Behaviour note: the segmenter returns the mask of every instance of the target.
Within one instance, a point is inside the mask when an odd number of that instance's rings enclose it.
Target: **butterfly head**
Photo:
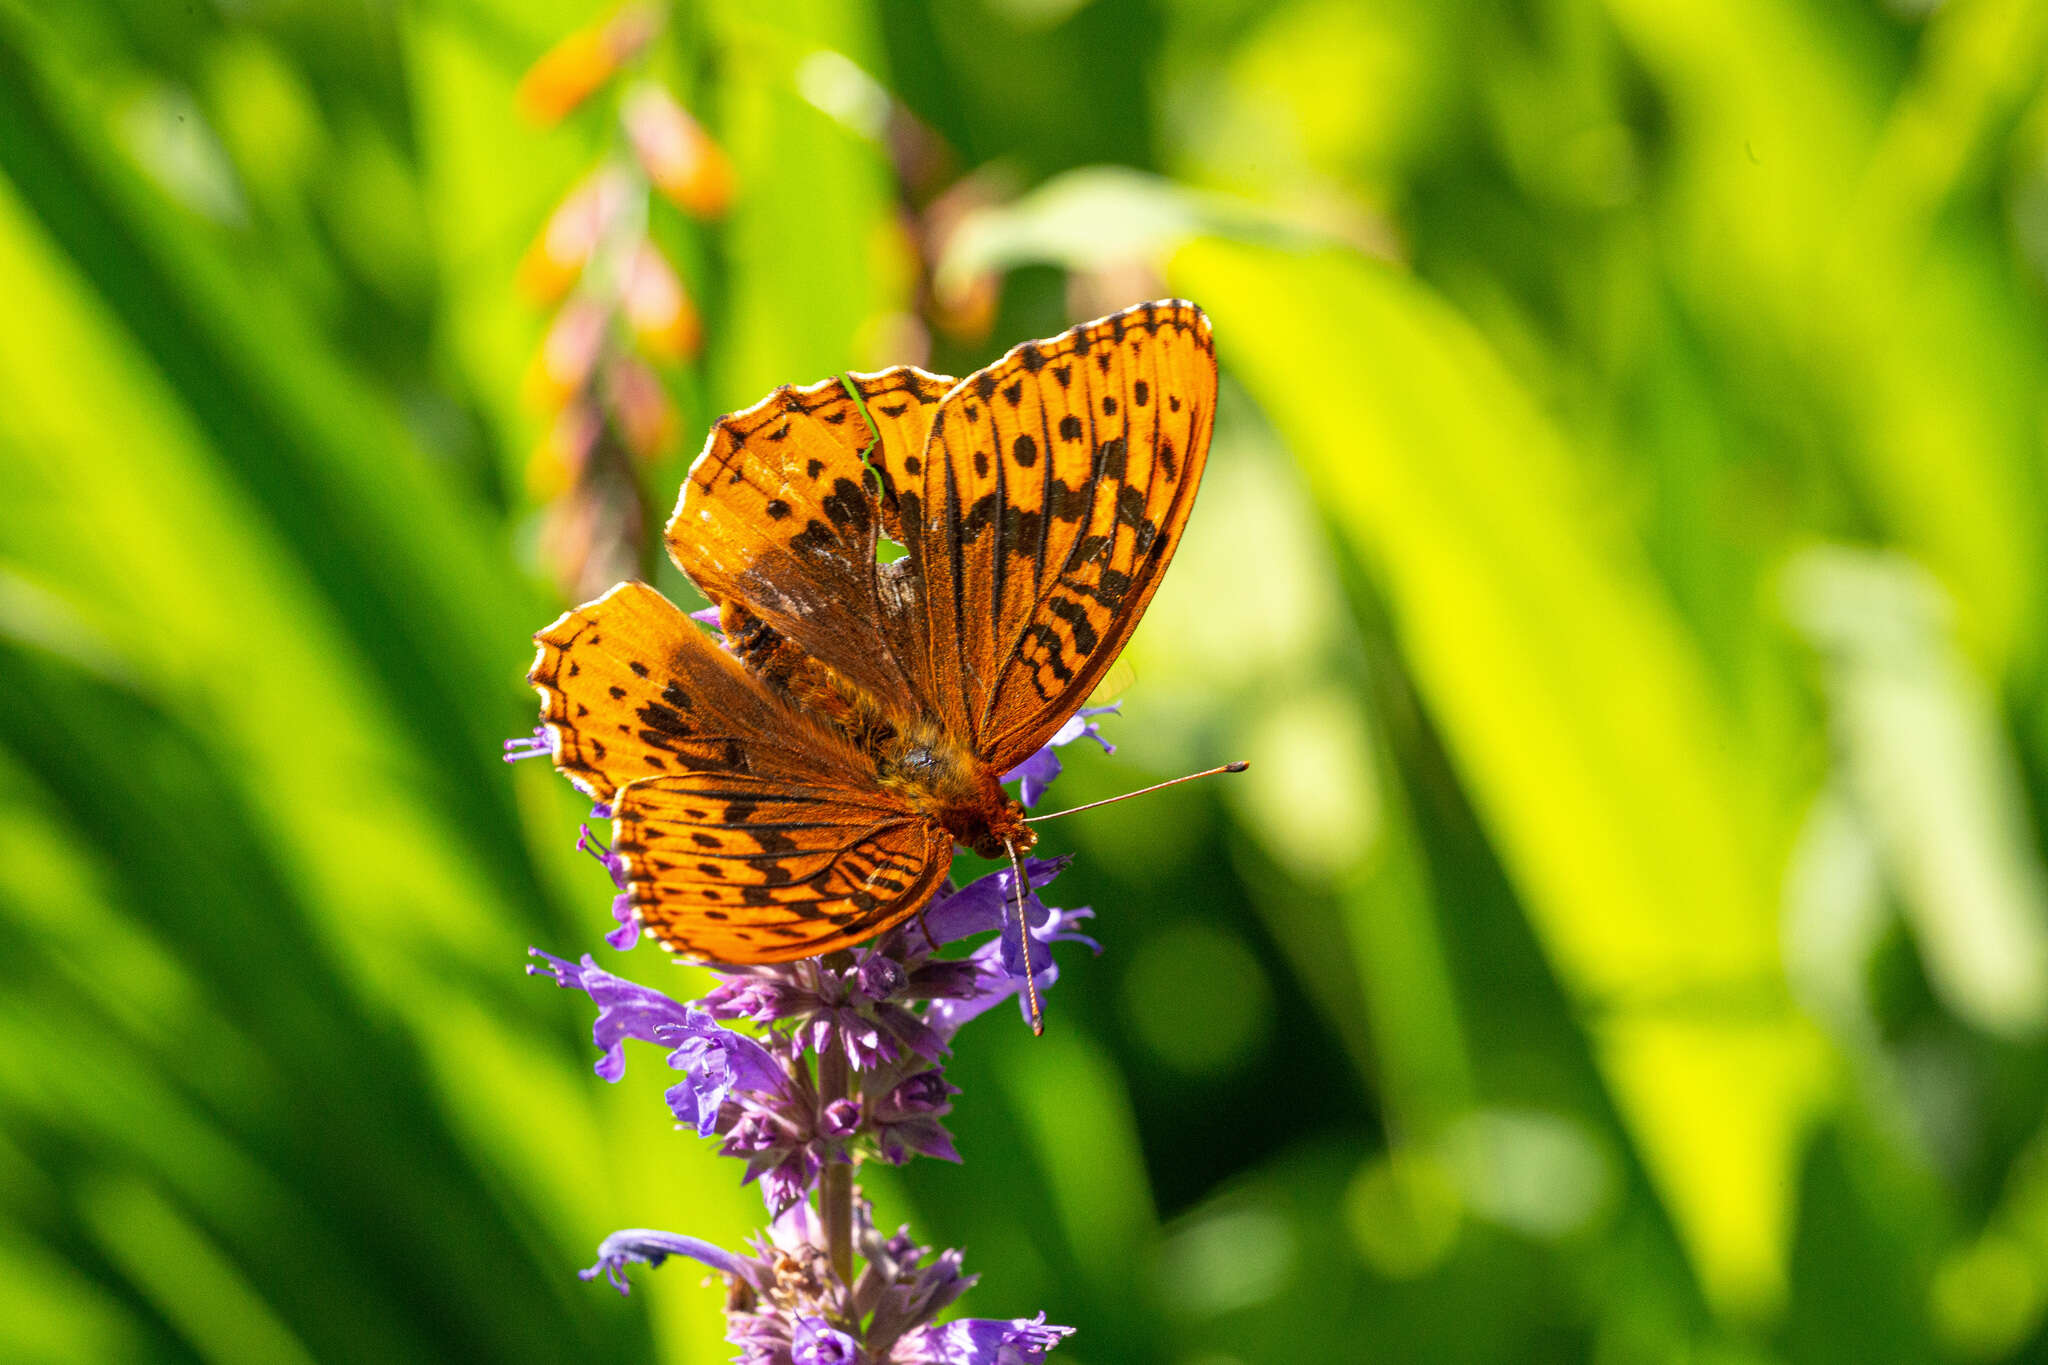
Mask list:
[[[1002,791],[992,770],[985,770],[990,780],[991,794],[982,800],[952,807],[943,812],[942,821],[957,842],[984,858],[995,859],[1026,853],[1035,846],[1038,832],[1024,823],[1024,807]]]

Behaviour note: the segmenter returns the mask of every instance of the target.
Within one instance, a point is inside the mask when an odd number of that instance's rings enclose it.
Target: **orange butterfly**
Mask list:
[[[665,538],[673,560],[718,608],[724,649],[646,583],[623,583],[543,630],[531,674],[556,766],[587,794],[611,806],[633,909],[664,946],[703,961],[764,964],[817,955],[872,937],[925,907],[945,878],[956,842],[990,858],[1029,850],[1036,838],[1000,777],[1045,744],[1087,697],[1119,654],[1169,564],[1195,498],[1210,439],[1217,379],[1209,321],[1192,303],[1152,302],[1023,346],[962,382],[906,367],[777,391],[753,408],[721,418],[688,476]],[[877,562],[883,534],[908,551],[894,562]]]

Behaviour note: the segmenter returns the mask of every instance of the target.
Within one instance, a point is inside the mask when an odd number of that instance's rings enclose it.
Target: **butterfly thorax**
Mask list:
[[[1021,854],[1035,846],[1036,832],[1023,821],[1023,806],[1002,790],[1000,774],[932,722],[921,720],[908,722],[875,754],[878,782],[901,795],[922,814],[951,833],[955,841],[986,858],[1002,858],[1010,848]]]
[[[956,842],[987,858],[1002,858],[1011,847],[1020,855],[1035,846],[1037,832],[1023,822],[1023,806],[1001,789],[1001,775],[932,720],[904,716],[873,698],[836,671],[808,655],[734,603],[727,602],[720,618],[732,650],[773,690],[841,735],[873,764],[879,785],[900,795],[919,814],[950,832]]]

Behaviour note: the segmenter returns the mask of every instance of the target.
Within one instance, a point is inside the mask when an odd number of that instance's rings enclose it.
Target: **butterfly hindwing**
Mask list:
[[[626,860],[628,890],[641,921],[669,948],[713,962],[773,962],[815,955],[857,943],[897,923],[924,905],[951,863],[951,838],[895,804],[877,787],[868,792],[846,785],[815,785],[745,774],[699,773],[632,782],[618,794],[614,852]]]
[[[916,617],[899,647],[946,728],[966,739],[999,772],[1038,749],[1085,699],[1129,638],[1176,547],[1198,487],[1213,419],[1217,375],[1207,319],[1192,303],[1150,303],[1017,349],[949,392],[932,428],[919,486],[897,490],[913,574],[920,586]]]

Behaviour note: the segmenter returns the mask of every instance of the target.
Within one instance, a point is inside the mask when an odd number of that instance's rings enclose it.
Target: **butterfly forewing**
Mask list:
[[[882,521],[887,535],[900,544],[904,537],[898,493],[905,488],[916,489],[921,485],[922,465],[930,432],[942,399],[959,381],[910,367],[898,367],[875,373],[851,373],[844,378],[860,396],[877,441],[867,457],[879,474]]]
[[[923,704],[884,631],[875,560],[880,521],[871,476],[861,457],[873,440],[859,406],[836,379],[804,389],[783,388],[753,408],[721,418],[689,474],[666,536],[671,557],[714,602],[734,601],[877,700],[910,715]]]
[[[1192,304],[1175,301],[1146,305],[1026,346],[956,386],[940,406],[916,492],[897,490],[914,574],[921,586],[911,641],[900,645],[942,722],[1002,771],[1041,746],[1085,699],[1126,642],[1176,548],[1200,480],[1213,418],[1216,377],[1207,318]]]
[[[899,922],[924,905],[951,862],[951,839],[897,806],[877,787],[866,792],[849,785],[811,785],[750,775],[702,773],[632,782],[617,797],[615,853],[626,860],[629,893],[642,922],[666,945],[685,954],[717,962],[769,962],[811,956],[859,942]]]

